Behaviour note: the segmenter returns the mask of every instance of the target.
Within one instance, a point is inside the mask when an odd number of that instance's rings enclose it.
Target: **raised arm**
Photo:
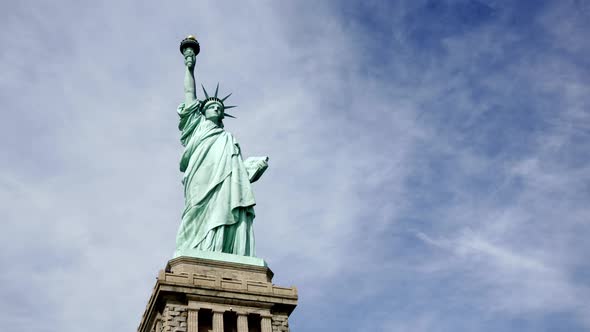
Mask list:
[[[195,53],[193,49],[189,47],[185,48],[183,53],[185,60],[185,65],[186,67],[184,83],[185,103],[187,106],[192,103],[196,100],[196,92],[194,74],[195,63],[196,57]]]

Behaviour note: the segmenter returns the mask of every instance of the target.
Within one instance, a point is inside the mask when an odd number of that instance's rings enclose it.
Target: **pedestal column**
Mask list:
[[[158,332],[162,332],[163,330],[163,326],[162,321],[159,317],[156,322],[156,330],[154,331]]]
[[[272,332],[271,316],[262,316],[261,319],[261,332]]]
[[[187,324],[187,332],[198,332],[198,310],[194,309],[189,309],[188,311]]]
[[[224,311],[220,311],[214,310],[213,313],[213,332],[224,332],[224,322],[223,317]]]
[[[242,313],[238,312],[237,315],[237,332],[247,332],[249,331],[248,322],[248,317],[246,313]]]

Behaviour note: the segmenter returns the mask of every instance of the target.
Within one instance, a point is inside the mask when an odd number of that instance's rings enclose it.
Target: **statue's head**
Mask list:
[[[214,100],[208,102],[204,104],[203,109],[203,113],[206,119],[213,121],[215,123],[220,124],[220,123],[224,116],[224,108],[223,104]]]
[[[232,93],[221,99],[217,97],[218,93],[219,84],[217,84],[215,95],[210,97],[204,87],[202,87],[205,95],[205,99],[201,101],[201,107],[200,112],[204,115],[206,119],[210,120],[215,123],[221,127],[223,127],[222,120],[226,117],[236,118],[229,114],[225,113],[225,110],[236,106],[225,106],[224,102]]]

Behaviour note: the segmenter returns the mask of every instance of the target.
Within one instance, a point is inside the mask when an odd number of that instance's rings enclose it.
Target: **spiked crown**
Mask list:
[[[226,109],[228,109],[236,107],[237,106],[226,106],[224,105],[224,101],[231,96],[231,93],[223,98],[218,98],[219,83],[218,82],[215,92],[214,96],[209,96],[203,85],[202,86],[203,91],[205,96],[205,99],[201,101],[201,107],[200,112],[203,113],[208,105],[213,103],[217,103],[221,105],[223,110],[223,114],[224,118],[226,116],[231,118],[235,118],[235,116],[233,116],[225,112]]]

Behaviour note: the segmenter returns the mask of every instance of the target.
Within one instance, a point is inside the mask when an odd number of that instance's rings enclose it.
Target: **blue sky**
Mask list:
[[[48,331],[127,331],[136,329],[158,272],[171,257],[183,203],[178,162],[181,151],[175,108],[182,101],[183,63],[177,44],[187,34],[196,34],[203,48],[197,60],[196,80],[211,88],[219,81],[221,93],[232,92],[231,103],[239,105],[225,125],[239,140],[245,156],[270,155],[270,168],[255,186],[257,252],[275,272],[275,284],[298,286],[301,302],[290,319],[292,331],[590,331],[590,221],[590,4],[586,1],[440,1],[239,1],[144,1],[62,2],[38,1],[3,2],[0,6],[0,95],[2,114],[0,125],[0,265],[0,322],[5,330]]]

